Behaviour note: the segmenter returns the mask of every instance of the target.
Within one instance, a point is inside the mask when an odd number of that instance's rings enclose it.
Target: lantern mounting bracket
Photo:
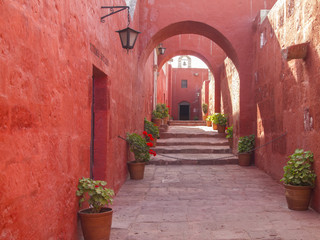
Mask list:
[[[103,24],[105,21],[104,19],[107,17],[122,11],[128,9],[128,27],[130,23],[129,11],[130,7],[128,6],[103,6],[100,8],[105,9],[110,9],[111,11],[112,12],[108,14],[102,17],[101,18],[100,20]],[[117,10],[115,12],[115,9],[119,9]]]

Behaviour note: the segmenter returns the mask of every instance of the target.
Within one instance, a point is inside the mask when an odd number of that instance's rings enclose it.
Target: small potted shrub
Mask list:
[[[255,145],[255,135],[252,135],[248,136],[244,136],[239,138],[238,145],[238,153],[239,165],[242,166],[249,166],[251,162],[252,153]]]
[[[129,143],[130,151],[133,152],[135,160],[130,162],[128,162],[128,166],[131,180],[132,179],[137,180],[143,179],[144,175],[145,163],[149,161],[150,159],[150,154],[156,156],[156,154],[154,150],[153,150],[149,148],[153,146],[153,142],[147,142],[145,138],[136,133],[127,133],[127,136],[126,141]]]
[[[162,115],[163,123],[165,125],[167,125],[169,120],[169,108],[170,107],[166,106],[166,104],[160,104],[160,111]]]
[[[86,200],[90,207],[90,208],[83,209],[78,212],[79,213],[83,234],[85,240],[98,239],[104,239],[108,240],[110,236],[111,227],[112,221],[112,214],[113,212],[111,208],[108,208],[108,205],[111,205],[113,200],[114,192],[113,190],[106,188],[107,183],[104,181],[95,180],[88,178],[80,178],[78,184],[78,188],[76,192],[76,196],[80,197],[79,202],[80,207]]]
[[[296,149],[294,153],[288,157],[289,160],[284,168],[284,173],[283,178],[279,181],[283,181],[286,191],[286,198],[289,209],[296,210],[306,210],[308,209],[311,197],[311,193],[315,183],[316,175],[312,167],[312,163],[314,162],[313,153],[310,151],[305,151],[302,149]]]
[[[155,110],[152,112],[152,121],[156,126],[160,127],[162,123],[162,114],[159,112]]]
[[[203,120],[205,121],[207,117],[208,109],[208,104],[204,103],[202,105],[203,116]]]
[[[231,126],[227,128],[226,131],[227,134],[226,137],[228,139],[229,145],[232,150],[233,146],[233,126]]]
[[[208,115],[206,118],[206,123],[207,127],[211,127],[212,126],[211,115]]]
[[[147,142],[152,142],[154,147],[156,146],[157,139],[159,136],[159,128],[145,118],[144,121],[144,130],[143,134],[145,137]]]
[[[218,133],[225,133],[225,131],[227,120],[227,116],[225,114],[217,113],[215,113],[213,119],[213,124],[214,122],[217,126]]]
[[[214,122],[217,122],[217,120],[214,120],[217,118],[217,114],[219,113],[215,113],[211,115],[210,116],[210,122],[211,120],[213,130],[217,130],[218,128],[217,124]]]

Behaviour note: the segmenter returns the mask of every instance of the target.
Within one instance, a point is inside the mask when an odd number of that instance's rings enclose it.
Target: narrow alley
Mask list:
[[[304,211],[293,211],[288,209],[285,198],[283,185],[273,179],[265,173],[254,166],[242,167],[236,164],[216,163],[205,165],[193,164],[186,160],[176,165],[170,160],[164,165],[154,165],[154,161],[146,167],[145,178],[139,181],[127,180],[116,197],[113,205],[114,215],[111,233],[111,240],[198,240],[255,240],[259,239],[278,240],[318,240],[320,235],[320,216],[312,210]],[[202,139],[189,135],[197,134],[208,140],[225,149],[224,140],[208,127],[182,126],[169,127],[169,131],[163,134],[168,138],[159,140],[160,144],[156,149],[162,149],[167,142],[173,145],[179,143],[176,137],[188,133],[189,137],[183,141],[195,142],[191,139]],[[208,159],[210,154],[213,159],[221,157],[221,153],[206,154]],[[176,155],[170,152],[170,156],[178,156],[184,158],[191,157],[185,153]],[[204,131],[212,137],[204,137]]]

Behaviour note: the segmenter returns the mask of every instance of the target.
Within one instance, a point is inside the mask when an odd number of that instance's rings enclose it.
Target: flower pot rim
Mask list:
[[[142,162],[134,160],[132,161],[128,161],[127,164],[146,164],[145,160],[144,162]]]
[[[88,208],[82,209],[77,212],[80,214],[87,215],[91,215],[98,214],[96,215],[104,214],[108,213],[113,212],[113,209],[108,207],[102,207],[101,209],[105,210],[105,211],[97,213],[89,212],[85,212],[94,208]]]
[[[283,185],[287,188],[297,189],[301,188],[299,189],[308,188],[312,189],[315,187],[310,185],[305,186],[299,185],[295,185],[283,183]]]
[[[238,155],[249,154],[250,154],[254,151],[250,152],[244,152],[238,153]]]

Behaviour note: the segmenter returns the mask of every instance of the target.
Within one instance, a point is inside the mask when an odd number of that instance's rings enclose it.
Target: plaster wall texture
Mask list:
[[[205,80],[202,85],[201,90],[201,108],[203,104],[207,104],[209,109],[209,80]],[[208,117],[208,111],[205,115],[203,111],[202,110],[202,114],[204,121],[206,117],[207,115]]]
[[[169,100],[168,102],[169,96],[169,78],[170,74],[168,64],[165,64],[161,69],[159,72],[159,75],[157,81],[157,103],[163,103],[167,105],[169,105]]]
[[[228,58],[226,58],[223,65],[222,64],[220,73],[221,85],[221,112],[225,113],[228,117],[228,126],[234,126],[235,141],[237,144],[237,139],[239,134],[240,124],[239,114],[240,110],[240,81],[238,72],[235,66],[232,61]]]
[[[215,109],[217,99],[216,96],[215,92],[216,87],[215,82],[217,81],[214,79],[209,81],[209,88],[208,92],[209,98],[208,102],[209,100],[208,111],[208,115],[213,115],[211,114],[215,113],[215,111],[216,107]],[[219,77],[220,79],[220,76]]]
[[[269,13],[267,18],[257,27],[255,39],[254,69],[253,73],[255,85],[255,100],[257,124],[257,138],[256,145],[258,146],[269,142],[285,133],[288,135],[255,152],[256,165],[278,180],[283,176],[283,167],[287,161],[287,156],[292,154],[297,147],[313,151],[315,160],[314,167],[318,176],[320,175],[320,148],[318,143],[320,139],[320,104],[319,100],[320,54],[320,2],[303,0],[299,1],[287,0],[279,0]],[[282,58],[281,50],[293,45],[306,42],[310,42],[306,59],[294,59],[288,62]],[[312,202],[313,208],[320,212],[320,189],[319,178],[318,178]]]
[[[188,102],[190,105],[190,120],[193,120],[196,116],[199,120],[202,118],[201,111],[202,113],[201,106],[201,89],[203,81],[208,79],[208,69],[184,68],[172,68],[172,102],[171,107],[172,115],[175,120],[179,119],[179,104],[182,102]],[[181,88],[181,80],[187,80],[187,88]],[[199,96],[196,94],[199,93]]]
[[[118,138],[118,135],[124,136],[127,131],[142,131],[144,116],[149,116],[152,109],[152,81],[143,81],[152,78],[152,72],[145,71],[138,77],[138,56],[139,42],[128,54],[122,47],[115,31],[126,27],[122,20],[127,18],[125,11],[105,19],[105,23],[100,23],[100,17],[106,13],[101,10],[100,1],[65,1],[61,0],[51,1],[31,1],[0,1],[0,8],[0,155],[0,193],[0,239],[77,239],[77,219],[78,201],[75,195],[78,178],[89,177],[91,125],[92,75],[95,74],[97,79],[104,76],[95,91],[102,99],[96,113],[96,125],[102,132],[95,140],[100,143],[99,149],[95,149],[95,153],[105,158],[95,163],[94,174],[99,178],[108,182],[108,187],[114,188],[116,193],[127,177],[126,162],[128,158],[128,151],[126,143]],[[137,7],[130,26],[139,30],[139,7]],[[107,5],[124,5],[124,1],[103,1]],[[147,57],[146,68],[152,69],[152,57]]]

